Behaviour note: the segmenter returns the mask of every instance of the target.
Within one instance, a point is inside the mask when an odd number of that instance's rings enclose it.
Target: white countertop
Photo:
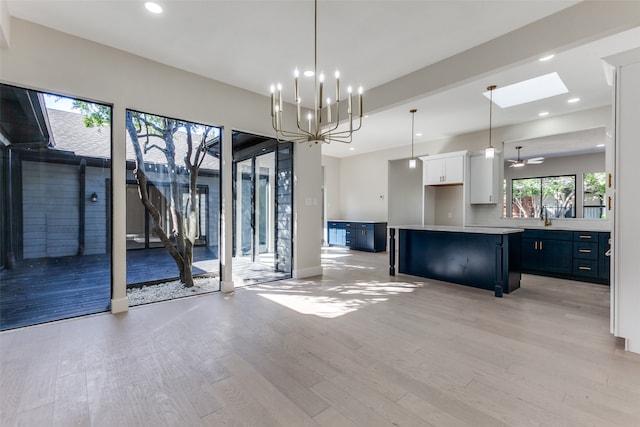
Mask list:
[[[405,229],[410,230],[439,231],[446,232],[475,233],[480,234],[507,234],[523,232],[525,230],[521,228],[481,227],[483,226],[456,226],[434,225],[392,225],[387,228]]]
[[[330,219],[332,220],[327,220],[327,222],[345,222],[364,223],[386,223],[386,221],[382,221],[364,220],[342,220]]]

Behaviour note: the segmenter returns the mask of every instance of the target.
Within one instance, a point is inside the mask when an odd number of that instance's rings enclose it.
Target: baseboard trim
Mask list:
[[[323,274],[323,270],[321,266],[316,266],[318,267],[313,267],[309,268],[294,270],[292,272],[292,277],[295,279],[299,279],[312,277],[317,276],[322,276]]]
[[[125,298],[111,299],[111,313],[114,314],[123,312],[127,312],[129,308],[128,301],[127,297],[123,297]]]
[[[225,293],[229,293],[234,292],[235,286],[233,281],[221,281],[220,284],[221,288],[221,292]]]
[[[627,338],[625,338],[625,349],[626,351],[635,353],[640,354],[640,345],[640,341],[633,341],[633,344],[631,339]]]

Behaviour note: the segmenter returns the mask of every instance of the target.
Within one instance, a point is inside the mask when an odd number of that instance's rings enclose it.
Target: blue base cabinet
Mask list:
[[[363,222],[341,221],[328,221],[328,244],[331,246],[344,246],[356,250],[375,252],[382,252],[386,251],[387,235],[387,222]]]
[[[609,269],[610,259],[605,254],[609,246],[608,241],[610,233],[604,232],[564,231],[558,230],[526,229],[523,234],[522,243],[522,272],[604,284],[609,284]]]

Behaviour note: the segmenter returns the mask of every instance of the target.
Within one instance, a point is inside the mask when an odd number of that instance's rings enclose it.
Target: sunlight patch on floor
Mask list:
[[[281,287],[277,289],[258,285],[252,289],[259,292],[260,296],[302,314],[308,314],[326,318],[335,318],[355,311],[367,306],[386,301],[392,296],[415,291],[421,285],[401,282],[380,283],[376,282],[366,283],[353,283],[315,289],[305,286],[289,286],[285,289]]]

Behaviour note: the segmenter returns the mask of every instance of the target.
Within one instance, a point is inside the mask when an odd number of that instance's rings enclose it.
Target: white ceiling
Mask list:
[[[262,94],[267,95],[271,83],[281,81],[287,90],[295,66],[302,70],[313,67],[313,2],[306,0],[217,1],[159,0],[165,11],[162,15],[153,15],[146,11],[141,0],[102,1],[7,0],[11,15]],[[341,70],[341,82],[373,88],[469,49],[580,2],[561,0],[485,1],[320,0],[318,6],[318,42],[319,70]],[[370,115],[350,145],[332,144],[323,147],[323,154],[341,157],[410,144],[410,108],[416,108],[416,132],[423,132],[415,143],[485,129],[488,125],[488,101],[481,94],[490,83],[502,86],[556,70],[570,90],[570,94],[507,109],[494,108],[494,127],[537,119],[539,111],[550,110],[551,116],[610,104],[611,97],[600,58],[635,47],[640,46],[640,32],[638,28],[563,52],[547,63],[532,61],[406,104],[395,106]],[[583,101],[570,105],[566,104],[567,96],[579,96]]]

